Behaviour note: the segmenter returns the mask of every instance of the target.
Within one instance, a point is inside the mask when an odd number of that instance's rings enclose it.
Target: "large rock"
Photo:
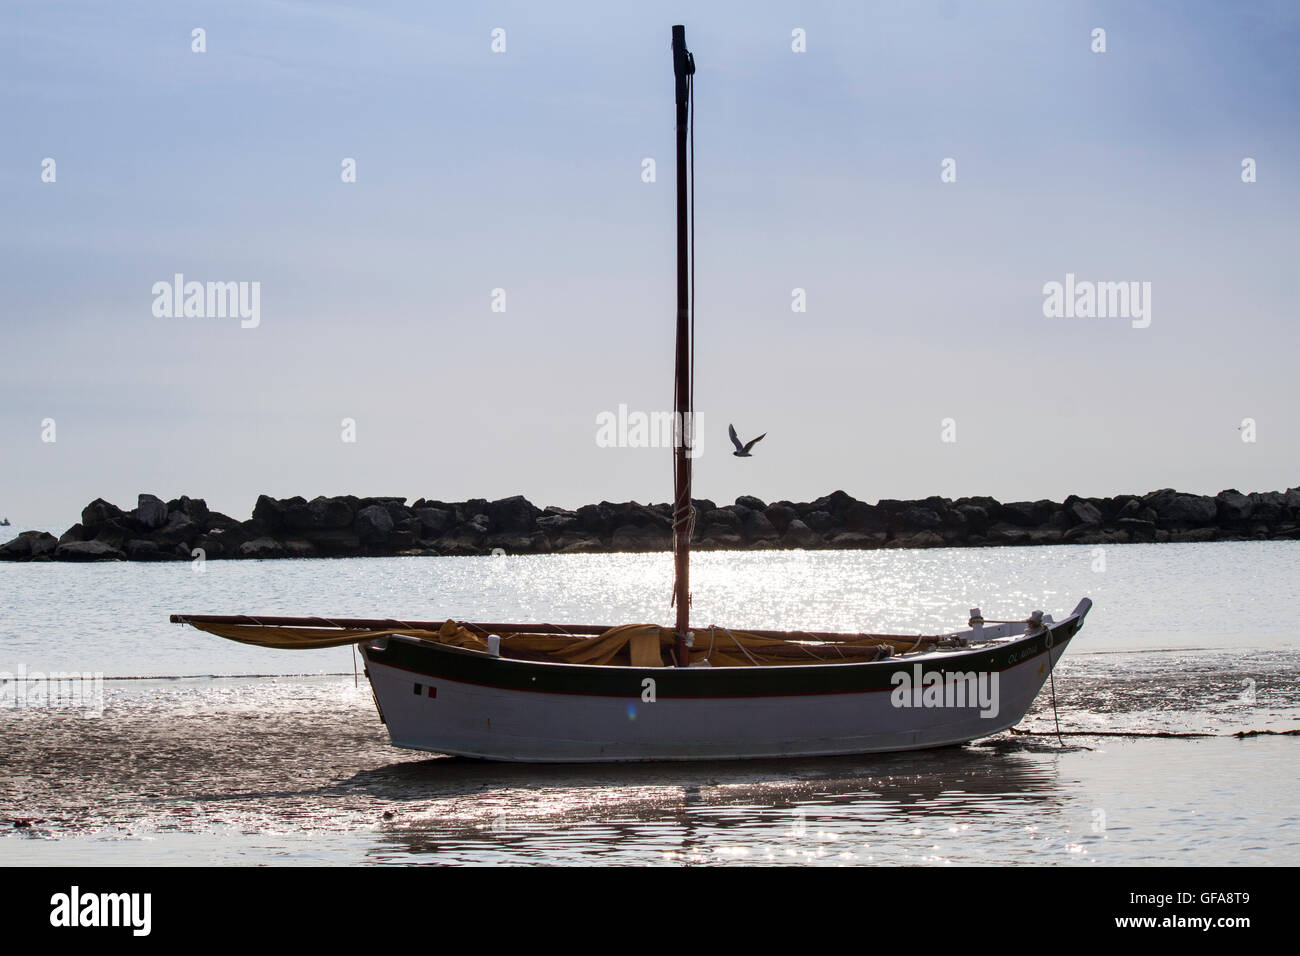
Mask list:
[[[608,502],[585,505],[577,509],[576,514],[578,530],[590,536],[604,537],[611,533],[615,525],[615,516],[613,512],[613,506]]]
[[[931,508],[920,506],[911,506],[904,509],[899,515],[903,527],[910,530],[939,528],[944,524],[943,519],[938,512]]]
[[[701,550],[726,550],[743,549],[745,542],[741,534],[728,530],[727,526],[719,524],[706,526],[703,533],[695,544]]]
[[[332,497],[318,496],[309,503],[308,509],[312,517],[314,528],[325,530],[350,528],[355,518],[355,499],[350,497]]]
[[[434,507],[419,507],[412,510],[413,517],[419,521],[423,538],[435,539],[453,525],[455,519],[453,511]]]
[[[968,530],[974,533],[983,534],[988,528],[990,521],[988,509],[980,505],[969,503],[955,505],[953,510],[964,518]]]
[[[1165,488],[1147,493],[1141,497],[1141,501],[1144,507],[1149,507],[1158,512],[1162,507],[1179,494],[1176,490],[1169,488]]]
[[[461,524],[479,514],[485,514],[489,502],[485,499],[471,499],[464,502],[453,504],[452,509],[456,516],[456,521]]]
[[[1103,515],[1100,509],[1093,503],[1086,500],[1072,497],[1067,503],[1064,509],[1068,517],[1073,518],[1072,524],[1080,524],[1093,526],[1100,525],[1103,519]]]
[[[388,509],[379,504],[373,504],[358,510],[354,521],[353,528],[363,542],[370,544],[386,541],[395,529],[394,521]]]
[[[842,520],[850,508],[863,503],[841,490],[837,490],[828,495],[819,498],[807,504],[798,506],[801,516],[813,511],[825,511]],[[882,501],[882,505],[886,502]]]
[[[825,544],[820,534],[814,531],[804,522],[796,518],[789,522],[781,539],[781,544],[786,547],[798,549],[815,548]]]
[[[889,522],[889,515],[885,510],[860,501],[852,501],[845,506],[839,517],[839,521],[846,530],[874,532],[887,530]]]
[[[41,559],[47,556],[52,556],[58,545],[58,539],[49,532],[28,532],[32,559]]]
[[[63,533],[58,539],[59,544],[72,541],[80,541],[87,540],[88,537],[82,524],[78,523],[72,526]]]
[[[606,550],[599,538],[578,533],[570,533],[559,536],[554,545],[557,553],[566,554],[579,554],[602,553]]]
[[[126,542],[125,553],[130,561],[162,561],[179,560],[180,557],[171,545],[160,546],[158,542],[148,539],[134,539]]]
[[[540,530],[554,539],[577,528],[577,514],[549,514],[537,519],[537,525]]]
[[[313,544],[307,539],[298,537],[287,537],[281,542],[284,552],[284,556],[302,558],[317,556],[317,551]]]
[[[292,531],[301,531],[310,530],[317,527],[315,514],[306,499],[301,496],[294,496],[280,501],[281,528]]]
[[[282,508],[277,500],[266,495],[259,495],[253,510],[252,519],[257,522],[268,531],[275,531],[280,529],[283,523]]]
[[[882,548],[886,546],[888,537],[887,532],[881,531],[870,532],[856,531],[842,531],[831,536],[828,542],[829,547],[837,549],[846,549],[861,550]]]
[[[138,505],[134,515],[143,527],[150,529],[160,529],[168,520],[168,511],[166,503],[154,495],[141,493],[138,497]]]
[[[970,530],[966,514],[949,503],[940,509],[934,509],[941,519],[943,524],[942,534],[949,539],[956,535],[963,538]]]
[[[1271,526],[1288,517],[1289,510],[1286,494],[1281,492],[1250,493],[1252,519],[1263,522]]]
[[[1154,522],[1132,517],[1121,517],[1115,523],[1118,530],[1126,531],[1132,541],[1154,542],[1156,538],[1156,526]]]
[[[119,550],[124,546],[126,540],[138,536],[138,532],[144,530],[137,520],[129,515],[124,515],[119,519],[109,519],[99,526],[94,535],[94,540],[101,541]]]
[[[773,526],[782,534],[786,533],[793,521],[797,519],[798,512],[791,506],[784,503],[775,503],[767,507],[764,513]],[[806,523],[802,522],[807,528]]]
[[[1035,502],[1023,501],[1003,503],[993,511],[991,517],[997,522],[1022,528],[1035,527],[1042,523],[1039,506]]]
[[[366,554],[372,556],[383,556],[390,555],[400,550],[410,549],[415,547],[417,540],[417,535],[413,531],[394,530],[386,539],[370,543],[366,547]]]
[[[193,499],[183,494],[180,498],[169,501],[167,507],[169,514],[179,511],[200,525],[205,523],[210,513],[205,499]]]
[[[612,534],[613,530],[625,525],[654,527],[666,531],[671,530],[671,507],[665,504],[657,505],[644,505],[634,501],[619,503],[602,503],[605,520],[603,524],[610,529],[608,533]]]
[[[1220,523],[1229,524],[1243,523],[1249,520],[1252,515],[1254,504],[1250,497],[1239,492],[1234,489],[1229,489],[1220,492],[1215,498],[1217,509],[1217,518]]]
[[[1062,530],[1055,528],[1037,528],[1028,530],[1028,539],[1027,543],[1030,545],[1043,545],[1058,544],[1063,541],[1063,534]]]
[[[831,532],[840,529],[840,524],[830,512],[821,509],[802,513],[802,521],[812,529],[820,534]]]
[[[192,544],[190,557],[195,557],[192,553],[195,549],[201,551],[203,559],[214,559],[227,557],[230,553],[226,543],[222,540],[224,535],[220,532],[211,534],[204,534],[198,537]],[[239,542],[233,541],[229,543],[232,548],[237,546]]]
[[[244,543],[239,547],[240,555],[247,558],[278,558],[285,556],[285,549],[279,541],[269,536],[263,536]]]
[[[1076,517],[1070,512],[1068,512],[1064,509],[1054,511],[1048,518],[1046,526],[1059,532],[1062,532],[1075,525],[1077,521]]]
[[[440,553],[454,555],[475,555],[484,553],[486,537],[490,521],[486,515],[480,514],[462,523],[437,539],[435,546]]]
[[[346,528],[329,528],[306,533],[302,536],[313,545],[316,551],[323,555],[332,556],[348,556],[356,554],[361,546],[361,539],[355,532]]]
[[[243,523],[220,512],[210,512],[202,525],[204,532],[219,532],[228,533],[234,531],[242,531]]]
[[[411,509],[405,505],[405,498],[393,496],[385,496],[381,497],[370,497],[359,499],[356,503],[356,509],[358,513],[368,507],[376,505],[382,507],[387,511],[395,526],[412,516]]]
[[[658,528],[671,533],[672,525],[672,509],[670,503],[660,503],[652,505],[638,506],[633,516],[632,523]]]
[[[707,533],[714,534],[726,534],[739,535],[742,525],[740,517],[736,514],[734,508],[720,508],[709,511],[699,517],[698,524],[707,529]]]
[[[529,533],[521,532],[503,532],[489,535],[484,542],[484,547],[494,554],[499,553],[499,549],[509,555],[540,554],[550,554],[553,548],[549,539],[541,530]]]
[[[522,496],[517,495],[488,503],[487,512],[493,530],[505,532],[529,532],[533,530],[535,521],[543,512]]]
[[[123,551],[104,541],[94,540],[81,542],[69,542],[58,546],[54,554],[55,560],[81,562],[115,560],[124,560],[126,556]]]
[[[1218,512],[1217,500],[1209,497],[1186,494],[1176,494],[1159,500],[1154,506],[1162,522],[1168,525],[1198,527],[1212,524],[1216,519]]]
[[[934,531],[925,530],[894,538],[888,542],[888,547],[919,548],[942,547],[947,543],[942,535]]]
[[[970,528],[963,522],[959,523],[955,520],[950,521],[946,520],[946,526],[936,533],[941,535],[946,544],[953,546],[964,546],[971,534]],[[953,514],[956,515],[955,508]]]
[[[22,532],[15,538],[0,546],[0,560],[19,561],[44,558],[52,554],[58,546],[58,539],[48,532],[34,531]]]
[[[762,511],[747,510],[742,522],[743,535],[751,542],[766,541],[774,541],[782,536]]]
[[[173,545],[186,542],[198,537],[202,530],[200,524],[181,511],[174,511],[169,514],[167,522],[157,531],[154,537],[159,540]]]
[[[669,550],[672,546],[671,535],[659,528],[630,525],[624,525],[614,530],[611,539],[611,550],[618,552],[643,552]]]
[[[239,545],[250,539],[260,536],[260,532],[256,534],[249,534],[241,524],[235,524],[233,528],[216,528],[201,535],[194,541],[194,547],[205,547],[199,541],[220,542],[220,546],[215,550],[219,553],[209,552],[209,556],[219,556],[232,557],[236,556]]]
[[[1018,545],[1026,543],[1028,539],[1028,531],[1024,528],[1005,521],[999,521],[990,526],[984,533],[984,537],[991,543],[1001,545]]]
[[[85,530],[88,538],[93,538],[100,528],[108,521],[124,518],[125,514],[120,508],[101,498],[97,498],[83,509],[81,516],[81,524]]]
[[[1128,543],[1130,539],[1128,532],[1123,530],[1107,531],[1095,526],[1081,526],[1085,530],[1071,541],[1072,543],[1093,545],[1100,544],[1117,544]]]

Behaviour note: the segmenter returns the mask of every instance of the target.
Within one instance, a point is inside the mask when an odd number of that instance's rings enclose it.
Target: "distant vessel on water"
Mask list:
[[[6,517],[0,520],[0,527],[7,527],[11,524],[8,518]]]

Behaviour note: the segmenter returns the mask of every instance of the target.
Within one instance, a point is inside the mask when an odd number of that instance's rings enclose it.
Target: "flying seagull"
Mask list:
[[[765,433],[743,445],[738,438],[734,425],[729,425],[729,435],[736,449],[732,454],[737,457],[752,457],[750,452],[754,445],[765,437]]]

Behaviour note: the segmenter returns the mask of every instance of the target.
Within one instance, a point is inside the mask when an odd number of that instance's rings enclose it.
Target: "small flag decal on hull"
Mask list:
[[[416,682],[413,686],[413,693],[417,696],[421,696],[425,689],[424,685]],[[437,691],[435,686],[427,686],[427,696],[432,699],[437,697]]]

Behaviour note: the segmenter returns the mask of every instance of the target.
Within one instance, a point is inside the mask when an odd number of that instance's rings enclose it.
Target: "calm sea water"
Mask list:
[[[106,676],[102,716],[49,707],[0,708],[0,855],[13,862],[90,863],[216,862],[679,863],[1300,863],[1300,815],[1292,796],[1300,782],[1300,737],[1232,737],[1236,731],[1300,729],[1300,544],[1288,542],[906,551],[707,553],[693,559],[696,622],[737,626],[916,632],[953,629],[978,605],[989,618],[1020,617],[1037,608],[1062,617],[1085,595],[1096,608],[1057,671],[1057,702],[1066,745],[1057,742],[1049,693],[1022,725],[1036,735],[1001,737],[963,748],[866,758],[599,768],[504,766],[411,753],[390,747],[349,649],[297,652],[251,649],[166,622],[173,611],[611,623],[668,620],[671,564],[666,555],[379,559],[208,563],[200,573],[189,564],[0,564],[0,672],[99,671]],[[1153,731],[1213,736],[1133,739],[1090,734]]]

